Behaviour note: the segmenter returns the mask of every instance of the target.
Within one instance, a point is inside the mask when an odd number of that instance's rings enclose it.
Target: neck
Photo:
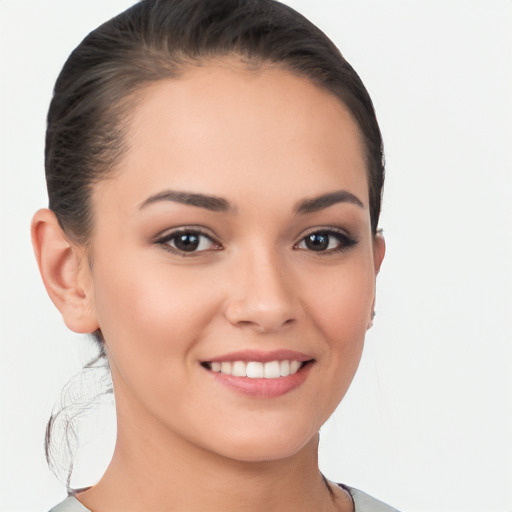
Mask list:
[[[113,458],[104,476],[98,484],[78,495],[79,500],[90,510],[103,510],[133,512],[149,510],[166,512],[179,511],[225,512],[234,511],[299,512],[345,510],[351,510],[347,497],[338,491],[331,493],[319,471],[317,458],[318,436],[314,437],[298,452],[287,458],[276,460],[251,462],[228,459],[176,438],[166,432],[157,432],[158,428],[136,433],[134,428],[123,428],[126,423],[119,421],[118,426],[118,438]]]

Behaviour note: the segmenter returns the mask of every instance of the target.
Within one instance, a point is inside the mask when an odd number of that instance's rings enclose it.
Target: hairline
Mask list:
[[[297,69],[286,61],[268,59],[260,56],[249,56],[240,51],[219,52],[206,55],[182,55],[180,59],[174,59],[174,69],[162,66],[159,71],[154,73],[153,77],[129,80],[124,94],[104,111],[104,116],[112,114],[118,137],[118,150],[113,159],[113,163],[99,173],[100,178],[91,180],[89,187],[90,191],[88,196],[89,228],[84,237],[77,238],[71,230],[65,230],[67,235],[76,243],[83,246],[90,255],[89,263],[92,269],[93,258],[92,241],[94,234],[95,218],[92,200],[95,185],[103,180],[114,179],[122,172],[122,164],[123,158],[130,150],[129,137],[138,108],[145,100],[148,89],[160,83],[177,80],[185,78],[196,69],[223,66],[229,67],[238,66],[242,70],[252,73],[270,70],[281,70],[301,80],[307,81],[320,91],[327,94],[336,100],[341,107],[348,113],[356,128],[366,170],[365,175],[368,191],[370,214],[371,212],[371,185],[370,154],[360,122],[356,118],[347,102],[324,83]],[[181,62],[176,66],[176,60]]]

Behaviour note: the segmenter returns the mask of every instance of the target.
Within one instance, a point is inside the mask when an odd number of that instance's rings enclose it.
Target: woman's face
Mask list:
[[[275,68],[248,70],[236,62],[226,61],[190,69],[181,79],[156,82],[140,92],[127,134],[128,148],[114,177],[96,184],[93,195],[94,229],[88,290],[92,311],[106,342],[115,387],[120,432],[151,432],[174,443],[183,443],[238,460],[268,460],[291,456],[311,441],[343,397],[358,366],[374,300],[376,274],[383,255],[383,242],[371,234],[364,152],[356,124],[338,99],[306,80]]]

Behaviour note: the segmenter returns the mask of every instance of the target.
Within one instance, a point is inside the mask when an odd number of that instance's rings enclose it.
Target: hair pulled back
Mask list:
[[[376,232],[380,210],[384,171],[382,139],[370,97],[358,75],[324,33],[293,9],[274,0],[144,0],[108,21],[89,34],[71,54],[58,77],[48,115],[45,157],[45,166],[50,208],[68,235],[80,243],[88,243],[94,224],[89,201],[93,184],[113,173],[120,158],[126,149],[124,139],[130,113],[133,108],[133,94],[145,84],[164,79],[176,78],[192,65],[199,65],[215,57],[236,56],[251,65],[274,64],[306,78],[335,95],[348,107],[360,128],[366,151],[372,231]]]

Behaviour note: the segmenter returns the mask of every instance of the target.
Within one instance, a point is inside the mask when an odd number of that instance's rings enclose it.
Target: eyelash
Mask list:
[[[357,239],[340,230],[331,227],[327,228],[315,228],[302,237],[293,247],[296,250],[308,250],[313,253],[316,252],[323,255],[330,255],[345,252],[358,243]],[[209,243],[215,246],[213,250],[223,250],[222,246],[209,234],[197,228],[180,228],[180,229],[170,232],[156,239],[155,243],[162,246],[166,250],[182,257],[192,257],[204,252],[211,250],[210,248],[201,250],[185,251],[172,245],[171,242],[181,236],[185,235],[199,237],[198,247],[201,247],[201,239],[207,239]],[[329,239],[328,246],[331,242],[331,238],[336,238],[338,242],[338,247],[319,251],[312,249],[298,247],[301,243],[306,243],[307,238],[313,235],[322,236],[327,236]]]
[[[184,257],[189,257],[196,256],[198,253],[205,252],[205,249],[198,251],[184,251],[170,245],[171,242],[181,236],[187,235],[190,236],[196,236],[201,239],[206,239],[212,244],[218,247],[214,250],[222,250],[221,246],[214,239],[211,235],[197,228],[180,228],[180,229],[170,232],[155,240],[155,243],[162,246],[166,250],[174,254]],[[202,243],[200,239],[199,246]]]
[[[317,252],[323,255],[329,255],[338,254],[346,251],[357,244],[358,240],[341,230],[330,227],[326,228],[315,228],[302,237],[298,244],[294,245],[294,249],[298,245],[306,241],[307,238],[316,235],[326,236],[330,238],[336,238],[338,242],[338,247],[333,248],[323,251],[315,251],[310,249],[311,252]]]

